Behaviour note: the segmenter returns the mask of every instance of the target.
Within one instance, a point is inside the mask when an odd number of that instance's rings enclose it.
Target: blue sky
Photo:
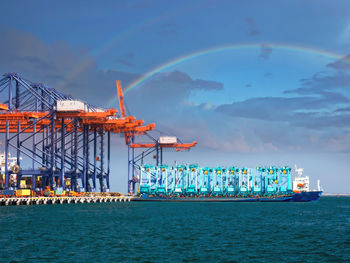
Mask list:
[[[115,79],[121,79],[124,88],[150,71],[180,57],[204,50],[227,45],[249,44],[256,46],[249,48],[237,48],[196,57],[163,69],[126,93],[125,99],[132,114],[148,122],[156,122],[157,130],[176,135],[184,141],[198,140],[198,147],[187,153],[166,153],[166,161],[172,164],[174,160],[214,165],[300,165],[314,182],[319,178],[327,192],[349,192],[350,178],[348,160],[350,156],[350,40],[350,1],[286,1],[102,1],[3,1],[0,22],[0,72],[16,71],[28,79],[44,83],[96,105],[106,107],[119,107],[111,98],[115,95]],[[117,135],[113,139],[113,159],[112,190],[125,191],[127,161],[126,148],[121,137]]]

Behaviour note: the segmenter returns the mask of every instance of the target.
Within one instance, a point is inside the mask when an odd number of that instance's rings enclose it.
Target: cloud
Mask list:
[[[346,45],[349,45],[350,43],[350,24],[348,24],[343,31],[340,36],[340,41]]]
[[[349,54],[338,60],[332,63],[327,64],[327,67],[335,69],[341,71],[345,70],[346,71],[350,71],[350,54]]]
[[[235,122],[244,120],[245,125],[256,131],[254,137],[260,139],[257,145],[265,145],[271,143],[278,149],[282,149],[286,146],[292,150],[305,150],[307,149],[346,152],[350,152],[350,146],[348,142],[350,139],[350,101],[349,97],[350,79],[349,55],[334,62],[327,64],[325,70],[316,73],[309,78],[301,79],[299,88],[285,91],[286,96],[280,97],[257,97],[218,106],[214,111],[231,117],[231,122]]]
[[[87,58],[87,63],[94,63],[87,55],[87,51],[80,49],[75,49],[64,43],[60,42],[56,42],[50,46],[32,34],[19,31],[7,28],[1,30],[0,54],[1,58],[0,71],[5,72],[9,71],[9,70],[26,73],[31,77],[35,79],[42,79],[52,81],[63,80],[64,76],[73,70],[75,65],[85,58]]]
[[[106,107],[105,103],[112,96],[116,96],[115,87],[115,79],[122,79],[125,86],[141,76],[140,75],[116,70],[99,70],[93,57],[88,54],[87,50],[80,48],[74,48],[63,42],[56,42],[52,44],[46,43],[32,34],[12,29],[3,29],[1,32],[0,51],[1,60],[0,63],[0,73],[16,72],[26,79],[36,82],[42,82],[63,92],[86,101],[92,102],[98,106]]]
[[[268,60],[273,50],[272,49],[272,48],[265,44],[262,44],[261,47],[260,54],[259,56],[263,59]]]
[[[195,79],[184,72],[173,71],[159,73],[124,95],[131,114],[149,123],[155,121],[157,129],[177,136],[186,141],[198,140],[199,147],[231,152],[240,152],[299,151],[307,149],[339,151],[349,151],[346,141],[349,137],[348,131],[350,122],[349,115],[349,100],[343,93],[330,87],[312,91],[316,85],[314,76],[301,82],[304,89],[309,89],[304,93],[293,92],[294,97],[268,97],[252,98],[218,106],[208,97],[208,102],[194,103],[191,96],[197,93],[224,91],[223,83],[212,80]],[[98,106],[106,107],[117,107],[115,80],[120,79],[124,88],[141,76],[137,74],[116,69],[99,70],[93,57],[84,49],[74,48],[63,42],[48,44],[31,34],[13,30],[8,30],[2,32],[0,46],[1,61],[0,68],[1,72],[16,71],[27,79],[45,83],[52,87]],[[339,62],[335,64],[329,64],[328,69],[337,73],[347,74],[347,67]],[[332,76],[328,73],[318,73],[317,80]],[[112,106],[105,102],[113,100]],[[130,52],[126,57],[133,58]]]
[[[129,67],[133,66],[132,60],[133,61],[135,55],[133,54],[135,53],[130,52],[128,53],[123,55],[115,60],[117,62],[122,65]]]
[[[0,71],[5,72],[18,72],[22,77],[35,82],[42,82],[63,92],[98,106],[106,108],[111,107],[118,107],[116,95],[115,80],[118,79],[122,81],[122,86],[126,87],[141,76],[133,73],[117,70],[99,70],[94,59],[86,50],[73,48],[65,43],[56,43],[50,44],[46,43],[34,35],[16,30],[9,29],[2,32],[1,39],[6,40],[0,42],[0,54],[2,58],[0,62]],[[206,126],[206,121],[192,121],[203,117],[202,112],[210,112],[213,106],[209,103],[198,106],[188,105],[187,101],[193,91],[219,91],[223,89],[223,84],[212,80],[194,79],[184,72],[174,71],[160,73],[137,88],[125,94],[125,100],[132,114],[148,123],[156,122],[158,129],[172,130],[185,140],[191,140],[196,137],[198,125]],[[133,58],[133,53],[124,55],[128,58]],[[191,129],[185,129],[184,126],[191,126],[196,123]],[[114,101],[111,105],[106,101]]]
[[[183,112],[186,108],[191,107],[188,103],[188,99],[193,91],[219,91],[223,89],[223,84],[215,81],[197,79],[193,79],[186,73],[178,71],[174,71],[172,72],[164,72],[156,74],[153,78],[147,81],[140,86],[127,93],[126,96],[127,102],[131,104],[137,113],[145,115],[155,119],[165,119],[165,121],[172,120],[165,116],[170,116],[174,117],[177,116],[181,119]]]
[[[137,9],[146,9],[154,7],[154,3],[153,3],[149,1],[145,1],[141,2],[133,3],[131,7]]]
[[[178,27],[175,22],[171,21],[167,21],[169,22],[162,23],[160,26],[160,30],[159,28],[158,34],[162,36],[172,36],[177,35],[178,31]]]
[[[251,36],[255,36],[260,34],[260,31],[259,31],[255,22],[253,19],[254,18],[247,17],[249,18],[245,18],[247,19],[245,20],[249,27],[249,35]]]
[[[327,64],[324,71],[317,72],[310,78],[300,79],[301,85],[299,88],[285,91],[286,94],[290,93],[294,93],[303,95],[312,94],[320,94],[326,91],[332,91],[336,90],[343,91],[349,90],[350,86],[350,55],[348,55],[334,62]]]
[[[350,112],[350,107],[345,107],[347,108],[340,108],[335,110],[334,112]]]
[[[158,73],[151,81],[152,82],[164,82],[170,84],[179,84],[183,89],[190,90],[198,89],[203,90],[219,90],[223,89],[223,84],[215,81],[206,80],[198,79],[192,79],[188,74],[176,70],[171,72]]]
[[[333,127],[350,127],[349,116],[347,115],[334,115],[330,109],[335,105],[349,104],[350,100],[341,94],[328,92],[320,96],[310,97],[294,97],[290,98],[278,97],[269,97],[253,98],[243,101],[219,106],[216,110],[220,112],[232,116],[260,120],[266,120],[276,122],[286,122],[296,126],[313,129],[327,128],[331,125]]]

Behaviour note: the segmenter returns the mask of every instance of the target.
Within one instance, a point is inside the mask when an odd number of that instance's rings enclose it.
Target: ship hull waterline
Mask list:
[[[309,192],[303,192],[288,196],[276,197],[171,197],[153,196],[143,195],[133,200],[135,201],[158,202],[303,202],[318,201],[323,191],[313,191]]]

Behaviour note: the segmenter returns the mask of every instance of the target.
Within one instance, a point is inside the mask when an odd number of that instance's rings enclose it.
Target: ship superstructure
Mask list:
[[[303,168],[297,168],[297,166],[295,166],[295,171],[297,175],[294,179],[293,182],[293,191],[296,192],[306,192],[310,190],[309,187],[309,177],[307,176],[303,176]]]

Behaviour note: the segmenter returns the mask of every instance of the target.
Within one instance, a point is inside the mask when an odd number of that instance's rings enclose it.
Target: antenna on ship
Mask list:
[[[320,185],[320,181],[318,178],[317,183],[317,190],[320,191],[322,190]]]
[[[303,168],[297,168],[297,166],[295,163],[294,167],[295,165],[295,172],[297,173],[298,177],[301,177],[303,173]]]

